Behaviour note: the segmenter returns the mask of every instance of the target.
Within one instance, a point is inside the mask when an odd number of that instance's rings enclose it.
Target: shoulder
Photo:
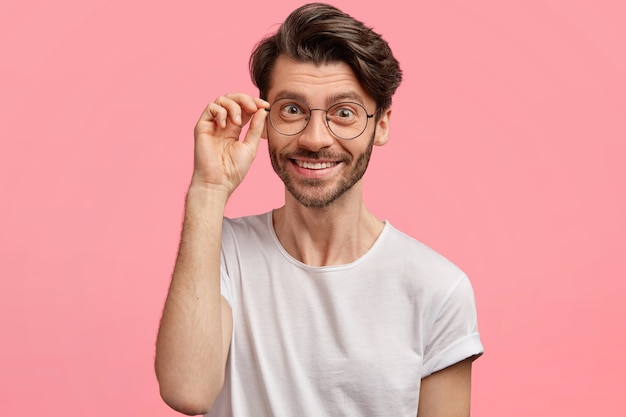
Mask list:
[[[234,218],[224,217],[223,222],[223,234],[226,236],[231,235],[236,236],[263,235],[267,235],[271,230],[271,212],[266,212],[264,213]]]
[[[381,254],[387,258],[391,264],[413,271],[423,279],[434,279],[439,282],[449,280],[457,283],[462,276],[466,278],[463,271],[453,262],[441,253],[419,240],[395,228],[388,222],[381,240]]]
[[[454,304],[460,299],[467,299],[462,303],[472,305],[473,291],[470,280],[467,275],[459,266],[435,249],[387,224],[377,252],[377,259],[384,267],[390,277],[401,281],[406,293],[412,297],[414,302],[424,309],[424,314],[428,315],[442,311],[446,305]]]
[[[258,253],[261,248],[270,248],[275,246],[276,239],[271,222],[271,212],[270,212],[234,218],[224,217],[222,231],[222,250],[223,254],[231,256],[239,256],[236,254],[249,253]]]

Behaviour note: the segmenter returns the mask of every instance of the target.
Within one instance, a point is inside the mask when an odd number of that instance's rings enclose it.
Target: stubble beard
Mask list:
[[[269,155],[273,169],[282,180],[287,190],[299,203],[308,208],[326,208],[349,190],[362,178],[368,167],[374,144],[375,131],[371,137],[366,150],[358,156],[351,170],[343,175],[337,184],[329,189],[324,189],[327,185],[327,179],[296,179],[289,175],[286,165],[291,164],[294,157],[301,157],[311,159],[336,159],[336,155],[332,156],[325,152],[313,152],[299,149],[294,152],[285,152],[278,154],[274,148],[268,144]],[[340,156],[341,163],[349,166],[353,159],[348,154]]]

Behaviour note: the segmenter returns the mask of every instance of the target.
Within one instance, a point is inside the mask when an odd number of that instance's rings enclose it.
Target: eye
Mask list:
[[[352,110],[347,108],[339,108],[335,113],[336,116],[340,118],[347,118],[354,117],[354,114]]]
[[[302,116],[308,113],[304,109],[302,105],[294,101],[287,101],[289,102],[282,103],[280,107],[280,111],[281,117],[286,118],[294,118]]]
[[[354,103],[339,103],[329,108],[328,115],[329,119],[338,124],[345,125],[355,123],[363,116],[364,110],[358,105]]]
[[[291,105],[284,108],[284,111],[289,114],[296,114],[300,112],[300,108],[294,105]]]

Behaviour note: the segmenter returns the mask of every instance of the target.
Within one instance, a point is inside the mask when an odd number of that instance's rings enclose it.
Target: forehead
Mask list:
[[[348,99],[359,102],[365,105],[374,103],[373,99],[365,92],[349,65],[343,62],[334,62],[321,65],[316,65],[312,63],[299,62],[281,55],[277,60],[272,75],[272,79],[268,93],[268,100],[271,102],[278,98],[291,97],[303,99],[311,105],[329,105],[339,100]]]

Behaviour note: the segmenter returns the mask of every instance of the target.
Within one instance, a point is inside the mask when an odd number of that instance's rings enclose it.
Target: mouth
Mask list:
[[[338,165],[338,162],[330,161],[321,162],[317,161],[306,161],[295,159],[291,160],[299,167],[304,169],[319,170],[330,168]]]

